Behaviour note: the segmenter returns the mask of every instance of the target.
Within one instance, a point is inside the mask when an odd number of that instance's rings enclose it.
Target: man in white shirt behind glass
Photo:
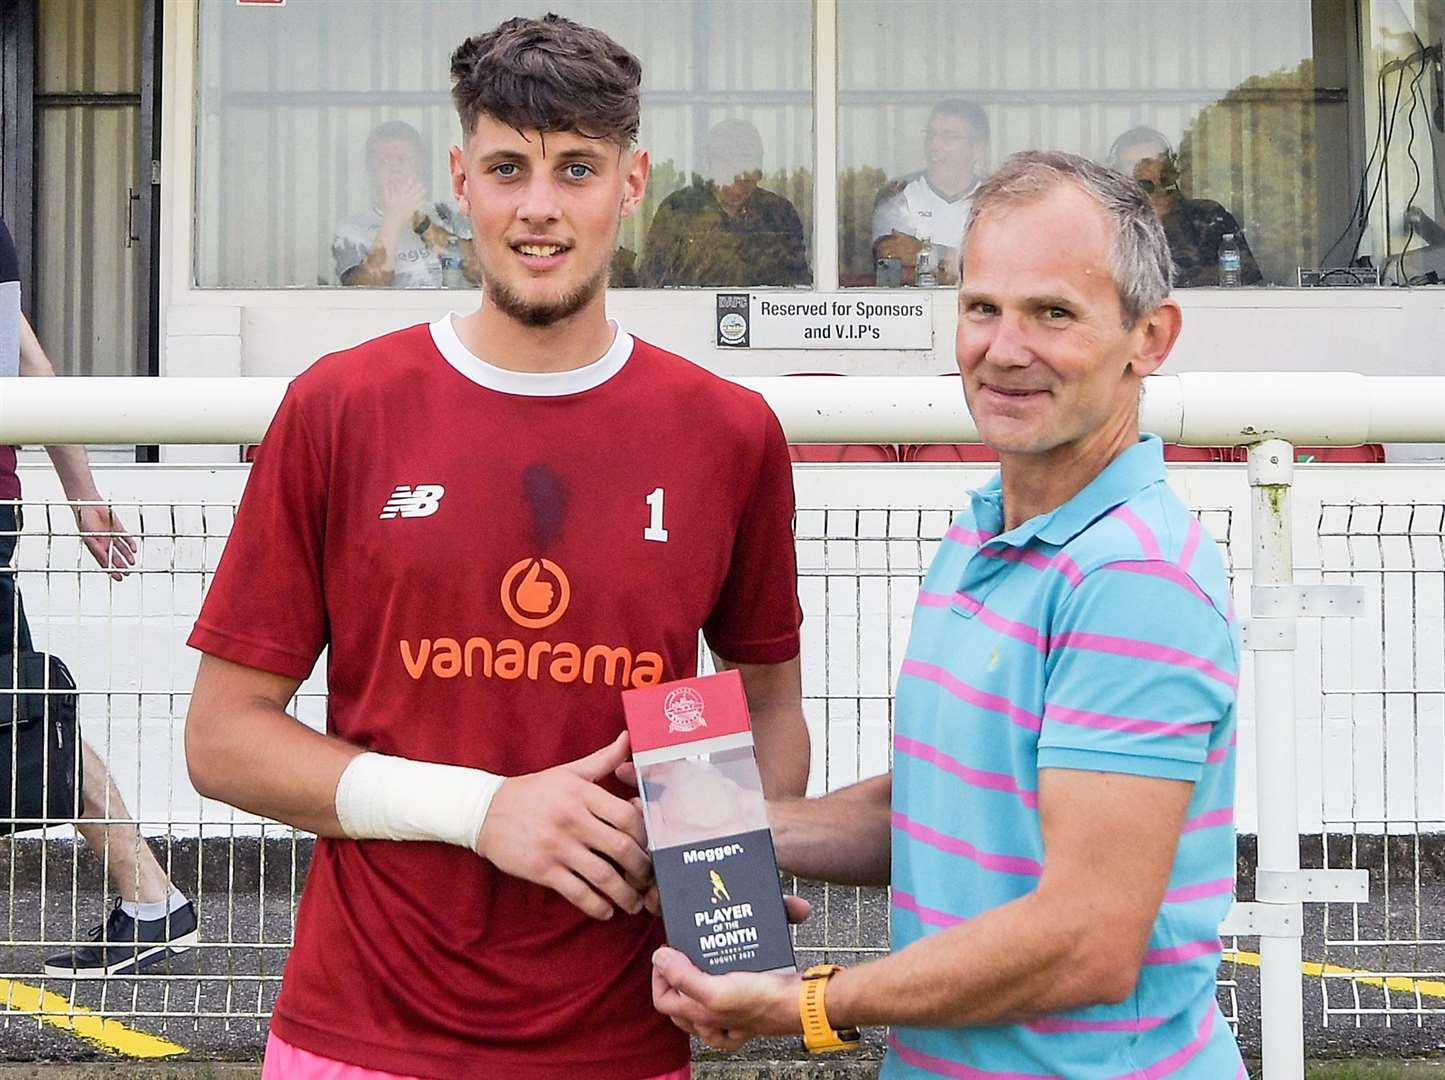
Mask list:
[[[901,263],[903,283],[913,285],[918,253],[925,243],[934,246],[938,285],[957,284],[960,238],[987,153],[990,131],[988,117],[981,107],[965,99],[949,98],[935,104],[924,130],[925,168],[920,172],[893,180],[880,191],[875,201],[872,222],[874,259],[897,258]]]

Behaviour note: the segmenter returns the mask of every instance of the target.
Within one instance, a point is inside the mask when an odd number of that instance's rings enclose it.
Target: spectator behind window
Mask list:
[[[986,113],[975,103],[960,99],[945,99],[934,105],[923,132],[925,168],[921,171],[889,182],[876,196],[872,222],[874,259],[893,258],[900,260],[903,284],[912,286],[919,248],[926,242],[935,246],[938,285],[958,283],[959,246],[974,191],[981,180],[991,131]]]
[[[762,177],[763,145],[759,131],[747,120],[729,119],[716,124],[708,134],[705,152],[706,177],[694,175],[693,184],[668,196],[658,208],[648,232],[638,279],[647,287],[686,286],[734,287],[808,284],[811,280],[800,217],[788,199],[758,186]]]
[[[1164,226],[1174,266],[1175,287],[1219,286],[1219,251],[1224,236],[1233,232],[1241,255],[1241,282],[1246,285],[1258,284],[1264,279],[1239,223],[1225,207],[1213,200],[1186,198],[1180,190],[1178,160],[1167,138],[1155,129],[1139,125],[1119,136],[1109,151],[1107,164],[1122,174],[1133,177],[1147,192]]]
[[[449,204],[431,201],[429,157],[421,136],[409,123],[391,120],[376,127],[367,138],[366,153],[372,208],[346,218],[338,226],[331,246],[338,280],[344,285],[407,288],[463,287],[480,282],[480,271],[472,248],[470,223]]]

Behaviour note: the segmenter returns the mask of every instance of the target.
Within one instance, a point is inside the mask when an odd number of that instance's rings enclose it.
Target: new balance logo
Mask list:
[[[379,517],[382,520],[398,517],[408,518],[432,516],[437,510],[444,493],[444,487],[440,485],[419,485],[414,489],[405,485],[397,485],[385,505]]]

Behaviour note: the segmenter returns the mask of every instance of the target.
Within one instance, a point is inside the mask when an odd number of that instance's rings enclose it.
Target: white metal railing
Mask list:
[[[1318,617],[1349,615],[1363,603],[1359,585],[1296,583],[1293,443],[1342,446],[1362,442],[1445,442],[1445,378],[1390,378],[1332,374],[1190,374],[1147,380],[1142,425],[1173,442],[1200,445],[1249,445],[1248,592],[1235,585],[1245,619],[1246,642],[1252,653],[1258,852],[1255,900],[1236,907],[1221,933],[1261,938],[1260,1022],[1267,1080],[1303,1080],[1303,998],[1300,976],[1306,903],[1356,903],[1363,899],[1359,870],[1300,870],[1300,777],[1295,698],[1299,672],[1297,648],[1305,623]],[[285,379],[39,380],[10,380],[0,401],[0,442],[239,443],[259,441],[287,384]],[[795,378],[742,380],[767,395],[793,442],[975,441],[956,381],[932,378]],[[857,742],[848,773],[859,775],[864,766],[866,734],[885,732],[891,716],[884,686],[855,687],[853,714],[841,720]],[[831,542],[825,501],[820,531],[799,530],[802,578],[822,582],[824,635],[835,617],[826,603],[834,569],[808,560],[805,544]],[[890,594],[881,633],[895,641],[907,613]],[[1429,498],[1445,500],[1441,469],[1428,467],[1417,474],[1440,486]],[[864,901],[857,896],[846,917],[862,928]],[[223,537],[229,516],[221,527],[202,525],[200,540]],[[216,552],[205,550],[195,571],[206,578]],[[817,948],[848,950],[825,929]],[[917,575],[930,546],[920,537],[920,566],[903,570],[904,580]],[[860,628],[865,618],[861,585],[853,613]],[[919,515],[950,504],[915,500]],[[186,529],[170,526],[170,538],[177,546],[187,541]],[[823,660],[825,685],[839,659],[831,655]],[[851,697],[829,691],[821,699],[830,704]],[[187,611],[198,601],[198,592],[187,590]],[[859,938],[851,951],[876,949]],[[861,671],[862,645],[850,651]],[[1416,941],[1434,942],[1417,930]]]
[[[1445,376],[1390,377],[1343,373],[1202,373],[1156,376],[1145,381],[1141,426],[1172,443],[1212,446],[1253,444],[1272,437],[1312,446],[1445,441]],[[92,378],[69,380],[30,379],[9,382],[0,396],[0,443],[183,444],[252,443],[260,440],[290,380],[282,378]],[[935,377],[751,377],[737,380],[763,393],[779,416],[791,442],[978,442],[956,381]]]

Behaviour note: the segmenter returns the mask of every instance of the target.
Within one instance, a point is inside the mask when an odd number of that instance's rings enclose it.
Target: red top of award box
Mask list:
[[[633,753],[648,751],[750,731],[746,699],[739,673],[734,669],[717,674],[674,681],[640,689],[624,691],[622,697]]]

